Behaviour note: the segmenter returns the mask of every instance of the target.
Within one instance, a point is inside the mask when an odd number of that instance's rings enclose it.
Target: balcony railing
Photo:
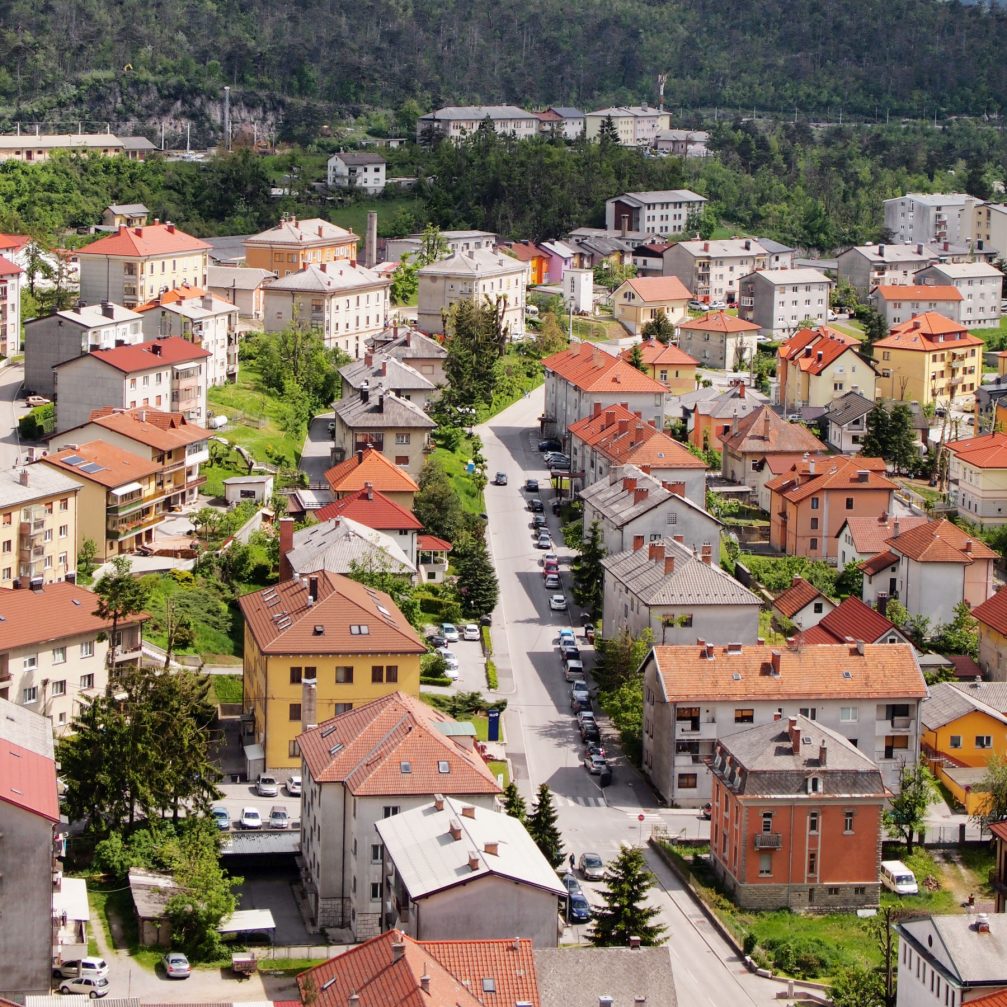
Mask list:
[[[782,848],[782,834],[771,832],[761,832],[755,834],[754,843],[756,849],[778,849]]]
[[[107,522],[106,531],[109,538],[119,540],[161,523],[165,517],[163,513],[159,512],[131,521]]]

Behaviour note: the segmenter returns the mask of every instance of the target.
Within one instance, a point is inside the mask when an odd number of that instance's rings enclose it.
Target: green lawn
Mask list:
[[[827,323],[830,327],[859,340],[862,340],[864,336],[864,329],[861,323],[853,318],[847,321]]]
[[[211,675],[210,679],[214,698],[218,704],[240,704],[243,699],[243,679],[241,674],[232,675]]]
[[[378,214],[379,231],[394,218],[400,210],[407,210],[419,216],[423,213],[423,201],[411,196],[403,196],[396,198],[383,198],[357,201],[347,206],[332,210],[329,215],[334,223],[342,227],[352,230],[363,239],[366,234],[367,213],[375,210]],[[364,251],[361,245],[360,252]]]
[[[443,467],[458,494],[463,509],[470,513],[479,514],[485,512],[485,504],[483,494],[478,488],[472,477],[464,468],[471,455],[466,445],[470,442],[466,439],[455,453],[443,448],[436,448],[430,457],[438,460]]]
[[[153,617],[144,630],[144,636],[157,646],[165,647],[167,640],[162,628],[165,620],[166,600],[172,599],[178,613],[187,616],[193,629],[195,639],[191,647],[178,648],[177,653],[200,654],[208,664],[220,657],[232,658],[241,656],[243,645],[243,624],[240,612],[220,583],[199,578],[190,581],[184,577],[180,580],[170,574],[148,574],[141,579],[149,591],[145,608]]]
[[[503,780],[503,786],[506,787],[510,781],[507,761],[500,761],[492,760],[487,763],[488,768],[496,776],[502,776]]]
[[[983,340],[986,345],[986,349],[991,351],[1004,349],[1007,344],[1007,316],[1003,316],[998,327],[970,330],[971,334]]]

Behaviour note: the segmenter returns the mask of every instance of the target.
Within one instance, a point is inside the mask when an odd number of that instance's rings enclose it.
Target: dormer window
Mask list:
[[[816,776],[808,777],[807,784],[807,792],[810,794],[816,794],[821,793],[821,778]]]

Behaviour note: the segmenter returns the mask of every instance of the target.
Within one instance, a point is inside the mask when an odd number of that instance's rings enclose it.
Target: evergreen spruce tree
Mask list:
[[[883,405],[878,405],[868,414],[866,424],[866,432],[861,444],[861,454],[866,457],[876,457],[887,458],[890,453],[891,442],[889,426],[889,414]]]
[[[478,531],[465,539],[461,545],[456,547],[456,556],[455,560],[458,577],[458,587],[463,614],[468,617],[478,617],[491,613],[495,607],[499,596],[499,584],[482,532]]]
[[[503,807],[504,813],[517,819],[527,826],[528,811],[526,803],[513,780],[508,783],[503,792]]]
[[[901,402],[894,405],[889,416],[888,423],[889,454],[885,458],[895,469],[896,473],[911,472],[919,456],[915,442],[912,421],[912,413],[907,403]]]
[[[576,602],[594,618],[600,617],[603,597],[604,573],[602,562],[606,554],[599,522],[593,521],[583,541],[579,553],[572,563],[573,579],[572,593]]]
[[[636,343],[632,347],[628,361],[633,367],[642,372],[646,372],[645,364],[640,344]]]
[[[655,922],[660,910],[645,904],[646,896],[653,884],[653,878],[645,863],[642,850],[636,847],[625,848],[608,866],[604,879],[606,886],[600,893],[605,905],[596,915],[590,941],[596,947],[627,947],[631,936],[639,937],[643,947],[661,944],[666,928]]]
[[[551,792],[545,783],[538,788],[535,805],[526,823],[527,830],[538,847],[553,868],[559,867],[564,859],[562,840],[557,825],[557,814],[553,804]]]
[[[645,323],[641,330],[641,336],[645,339],[655,339],[665,345],[669,344],[675,333],[674,326],[663,310],[659,310],[656,316],[651,320]]]

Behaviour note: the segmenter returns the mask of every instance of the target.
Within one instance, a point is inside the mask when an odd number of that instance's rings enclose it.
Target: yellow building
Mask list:
[[[613,293],[613,315],[632,335],[641,335],[643,327],[663,313],[672,326],[688,319],[687,307],[692,295],[679,278],[674,276],[660,277],[639,277],[626,280]]]
[[[293,216],[284,216],[277,226],[245,239],[245,266],[249,268],[261,268],[276,274],[280,278],[308,267],[338,260],[356,261],[358,238],[353,232],[318,218],[299,220]]]
[[[982,366],[981,359],[983,342],[968,332],[962,325],[935,312],[927,312],[891,328],[890,335],[874,343],[874,363],[879,372],[876,385],[879,397],[903,401],[918,401],[922,407],[929,404],[945,404],[975,391],[981,379]]]
[[[973,609],[972,613],[977,622],[979,638],[979,663],[985,677],[995,682],[1007,682],[1007,589],[1001,589]]]
[[[77,482],[42,465],[36,464],[26,468],[0,472],[0,588],[26,587],[62,581],[76,572],[78,496],[81,488]]]
[[[983,805],[984,797],[976,785],[984,775],[991,755],[1007,756],[1007,716],[996,707],[1003,706],[1007,690],[999,683],[945,682],[931,686],[929,696],[920,706],[921,729],[921,752],[932,771],[970,815],[974,813]]]
[[[303,578],[288,580],[238,599],[245,619],[244,658],[244,717],[248,726],[244,743],[262,745],[265,766],[271,770],[294,770],[302,764],[295,739],[311,726],[370,701],[398,691],[419,696],[420,657],[428,649],[387,594],[366,587],[341,575],[321,571]]]
[[[77,550],[87,538],[95,542],[99,562],[132,551],[153,539],[153,528],[166,518],[165,503],[173,490],[159,482],[160,464],[100,440],[64,448],[45,457],[40,463],[68,477],[79,484],[77,539],[69,548]]]
[[[951,442],[946,445],[949,457],[948,477],[949,483],[949,500],[964,516],[983,525],[997,525],[1007,523],[1007,435],[998,429],[994,432]]]
[[[697,384],[697,361],[673,344],[666,345],[654,339],[648,339],[627,348],[619,355],[628,362],[632,362],[634,352],[638,346],[643,367],[643,372],[661,383],[671,395],[682,395],[696,390]]]
[[[871,401],[875,398],[876,376],[871,364],[859,354],[860,343],[852,336],[827,326],[802,329],[780,345],[777,352],[777,372],[780,402],[790,411],[807,406],[818,407],[829,406],[836,397],[854,390]]]

